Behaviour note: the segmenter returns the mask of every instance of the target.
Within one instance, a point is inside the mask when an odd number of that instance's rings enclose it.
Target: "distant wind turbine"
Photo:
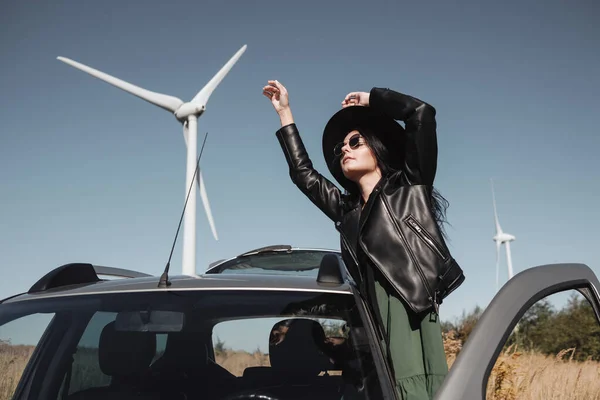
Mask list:
[[[199,188],[201,197],[214,238],[218,240],[217,234],[202,175],[199,166],[196,180],[192,182],[197,165],[197,120],[204,112],[209,98],[214,90],[245,51],[247,46],[243,45],[218,72],[196,95],[190,102],[184,102],[178,98],[144,89],[62,56],[57,59],[89,74],[174,114],[177,120],[183,124],[183,134],[187,148],[186,189],[186,196],[190,185],[194,186],[190,192],[188,201],[190,206],[186,208],[184,220],[182,267],[183,275],[196,275],[196,188]]]
[[[510,242],[516,240],[515,236],[509,234],[504,232],[503,231],[500,225],[497,212],[493,181],[490,179],[492,189],[493,201],[495,224],[496,233],[493,239],[496,243],[496,291],[498,291],[499,281],[499,258],[500,248],[503,243],[505,244],[506,253],[507,259],[508,279],[510,280],[513,276],[513,271],[511,254],[510,249]]]

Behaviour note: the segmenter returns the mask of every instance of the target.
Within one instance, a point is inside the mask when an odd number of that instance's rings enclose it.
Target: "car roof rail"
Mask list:
[[[137,271],[126,269],[104,266],[92,265],[97,275],[110,276],[125,278],[135,278],[152,277],[153,275]]]
[[[70,263],[58,267],[49,272],[41,278],[29,289],[28,293],[36,293],[51,289],[70,285],[81,284],[88,284],[97,282],[101,280],[98,275],[128,278],[150,277],[151,275],[136,271],[103,266],[97,266],[87,263]]]
[[[210,263],[207,269],[208,270],[209,270],[218,265],[224,262],[225,261],[227,261],[227,259],[220,259],[216,261]]]
[[[340,259],[337,255],[333,254],[326,254],[322,259],[319,268],[317,279],[318,283],[339,285],[343,284],[345,279],[344,266],[340,261]]]

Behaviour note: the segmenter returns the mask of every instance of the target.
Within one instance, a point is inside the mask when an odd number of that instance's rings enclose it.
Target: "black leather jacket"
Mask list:
[[[371,262],[391,284],[409,307],[416,313],[427,311],[433,308],[436,312],[443,299],[464,281],[463,271],[450,254],[430,208],[430,192],[432,188],[437,165],[437,150],[435,108],[415,98],[387,89],[373,88],[370,93],[370,106],[379,109],[394,119],[404,121],[406,138],[404,168],[390,176],[383,177],[370,196],[362,211],[365,215],[360,219],[361,205],[350,196],[344,194],[331,182],[314,169],[303,144],[295,124],[282,127],[276,134],[288,162],[291,179],[310,200],[335,222],[336,229],[340,232],[342,256],[353,279],[359,284],[364,280],[358,263],[356,246],[360,246]]]

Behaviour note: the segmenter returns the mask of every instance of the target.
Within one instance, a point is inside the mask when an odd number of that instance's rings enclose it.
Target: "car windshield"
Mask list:
[[[380,398],[380,387],[366,331],[353,296],[346,293],[319,293],[303,291],[231,290],[163,291],[67,296],[0,304],[0,385],[1,398],[42,398],[55,399],[156,398],[249,399],[258,394],[267,399],[355,399]]]
[[[317,276],[320,264],[325,255],[332,254],[339,258],[340,262],[343,263],[338,252],[319,250],[291,250],[289,251],[277,251],[246,255],[227,261],[211,269],[208,273],[237,274],[258,274],[281,275]]]

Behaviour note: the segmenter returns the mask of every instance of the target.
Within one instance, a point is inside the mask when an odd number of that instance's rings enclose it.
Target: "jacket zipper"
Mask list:
[[[418,237],[426,243],[442,260],[446,259],[439,247],[435,242],[430,236],[428,232],[420,225],[412,215],[410,215],[404,220]]]
[[[419,274],[427,292],[429,299],[432,303],[437,313],[437,298],[432,294],[433,292],[430,287],[419,264],[416,259],[416,258],[408,244],[406,239],[400,228],[393,217],[388,206],[387,202],[383,196],[382,200],[388,216],[393,223],[405,246],[412,260],[415,264],[417,271]]]

